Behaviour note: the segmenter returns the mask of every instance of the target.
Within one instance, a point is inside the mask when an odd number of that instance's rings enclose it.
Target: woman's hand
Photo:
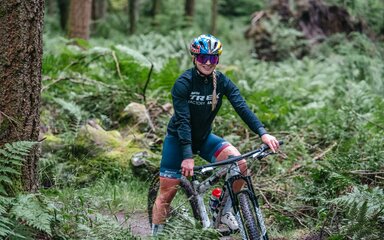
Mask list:
[[[263,134],[261,137],[262,141],[269,146],[271,150],[275,153],[276,153],[276,152],[279,148],[279,143],[277,139],[273,136],[268,134]]]
[[[185,159],[182,161],[181,168],[181,174],[186,177],[191,176],[193,176],[194,160],[195,159]]]

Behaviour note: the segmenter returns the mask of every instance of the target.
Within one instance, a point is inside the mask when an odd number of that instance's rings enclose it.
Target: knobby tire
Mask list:
[[[241,218],[243,224],[244,230],[247,236],[247,239],[252,240],[259,240],[261,235],[261,231],[258,227],[256,215],[250,197],[246,192],[241,192],[243,193],[239,193],[238,197],[239,203],[239,207]]]

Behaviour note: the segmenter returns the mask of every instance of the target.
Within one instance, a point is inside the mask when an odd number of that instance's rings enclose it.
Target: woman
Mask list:
[[[174,114],[169,122],[163,146],[162,158],[160,166],[160,192],[153,209],[153,219],[152,234],[155,235],[162,230],[167,215],[169,211],[169,206],[176,193],[181,176],[192,176],[194,164],[193,154],[198,154],[207,161],[212,162],[224,160],[231,156],[240,156],[239,151],[225,140],[211,133],[211,125],[222,103],[223,96],[226,96],[238,114],[251,130],[259,135],[264,143],[268,145],[274,152],[278,150],[279,144],[276,138],[269,135],[255,114],[251,112],[236,86],[223,74],[215,69],[219,61],[219,57],[222,52],[222,43],[212,35],[201,35],[193,40],[190,46],[194,67],[184,72],[176,81],[171,91],[173,100]],[[222,222],[233,230],[238,228],[235,218],[229,210],[223,213]],[[240,170],[244,172],[247,170],[245,159],[239,162]],[[243,182],[235,182],[234,187],[235,192],[241,189]]]

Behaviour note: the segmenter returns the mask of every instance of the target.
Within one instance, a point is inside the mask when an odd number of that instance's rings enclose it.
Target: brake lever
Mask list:
[[[257,156],[258,161],[259,160],[261,160],[263,158],[267,157],[269,155],[274,154],[276,153],[270,152],[264,152],[260,154]]]

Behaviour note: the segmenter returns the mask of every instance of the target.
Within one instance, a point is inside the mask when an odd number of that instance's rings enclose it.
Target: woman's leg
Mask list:
[[[177,191],[177,188],[181,180],[177,179],[176,179],[160,177],[160,192],[156,199],[153,209],[153,216],[152,220],[153,224],[164,224],[169,212],[169,206]]]
[[[163,145],[162,158],[160,165],[160,183],[159,194],[156,199],[152,211],[152,235],[155,235],[162,230],[162,228],[169,213],[170,204],[174,197],[177,191],[177,188],[180,182],[181,173],[180,169],[182,158],[182,153],[180,144],[176,137],[168,134],[165,138]]]
[[[233,146],[232,145],[228,145],[218,153],[217,154],[216,160],[218,161],[222,161],[227,159],[231,156],[239,156],[241,155],[239,151]],[[239,191],[240,191],[244,184],[244,181],[242,180],[238,180],[234,182],[233,189],[235,193]],[[247,165],[245,160],[243,159],[238,162],[239,167],[242,174],[245,174],[247,171]]]
[[[213,134],[210,134],[207,139],[202,145],[200,150],[200,156],[209,161],[213,162],[222,161],[227,159],[231,156],[237,156],[241,155],[239,151],[229,143],[223,139]],[[223,209],[221,218],[221,222],[228,226],[231,230],[235,230],[239,228],[238,224],[235,217],[232,213],[232,201],[228,198],[225,204]],[[234,182],[233,189],[235,193],[241,190],[244,184],[244,180],[239,180]],[[247,169],[246,160],[242,160],[238,162],[241,173],[246,173]]]

